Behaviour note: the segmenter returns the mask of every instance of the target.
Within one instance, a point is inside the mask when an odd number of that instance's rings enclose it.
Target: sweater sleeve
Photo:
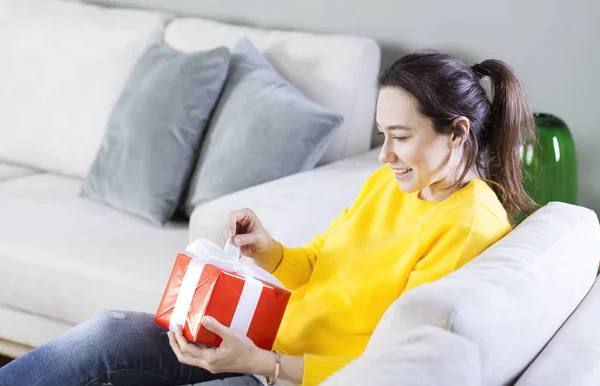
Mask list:
[[[304,369],[302,386],[313,386],[321,384],[328,377],[355,359],[354,357],[328,357],[305,354],[304,357]]]
[[[306,283],[309,279],[321,249],[331,232],[340,224],[344,222],[348,213],[348,209],[345,209],[339,217],[332,221],[332,222],[325,232],[314,237],[313,241],[308,243],[301,247],[290,248],[283,246],[283,254],[282,259],[279,265],[272,274],[283,283],[286,288],[294,290]]]

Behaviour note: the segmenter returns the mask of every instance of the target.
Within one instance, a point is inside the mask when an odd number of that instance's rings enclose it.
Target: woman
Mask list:
[[[188,343],[179,331],[166,333],[153,323],[153,315],[127,312],[103,312],[54,340],[0,369],[0,385],[178,385],[198,383],[202,385],[260,385],[257,374],[309,385],[317,384],[361,354],[384,311],[399,296],[417,286],[443,277],[475,257],[511,230],[511,218],[532,209],[531,201],[522,188],[519,155],[522,136],[533,136],[533,120],[527,98],[515,74],[501,61],[487,60],[472,67],[447,54],[424,51],[405,56],[388,68],[380,78],[376,122],[384,142],[379,158],[384,165],[367,180],[353,205],[342,213],[325,232],[302,248],[287,248],[272,239],[251,210],[231,212],[226,234],[264,269],[271,272],[293,291],[273,352],[259,349],[247,338],[238,335],[211,318],[202,321],[206,327],[223,337],[223,344],[217,349]],[[493,86],[493,101],[489,100],[479,80],[489,77]]]

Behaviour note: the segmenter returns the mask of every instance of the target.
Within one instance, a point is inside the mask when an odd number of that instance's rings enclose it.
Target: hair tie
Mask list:
[[[478,63],[470,67],[477,77],[479,85],[483,90],[485,94],[487,100],[491,103],[493,103],[493,84],[492,86],[493,80],[489,71]],[[483,78],[487,76],[487,78]]]
[[[489,71],[478,63],[471,66],[472,71],[480,78],[484,77],[485,76],[490,76],[491,78]]]

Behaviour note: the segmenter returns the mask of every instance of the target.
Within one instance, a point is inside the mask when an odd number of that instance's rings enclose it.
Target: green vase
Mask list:
[[[523,173],[523,182],[525,189],[535,202],[541,207],[551,201],[560,201],[577,205],[578,187],[577,163],[574,142],[567,126],[561,119],[550,114],[536,113],[535,118],[537,141],[536,145],[526,139],[521,154]]]

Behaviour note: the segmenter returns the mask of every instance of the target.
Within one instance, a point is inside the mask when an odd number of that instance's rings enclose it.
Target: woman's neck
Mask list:
[[[453,178],[443,179],[428,186],[420,191],[418,195],[419,198],[425,201],[443,201],[459,190],[466,186],[470,181],[481,178],[475,167],[473,168],[465,175],[465,177],[459,185],[458,182],[458,176],[453,176]]]

